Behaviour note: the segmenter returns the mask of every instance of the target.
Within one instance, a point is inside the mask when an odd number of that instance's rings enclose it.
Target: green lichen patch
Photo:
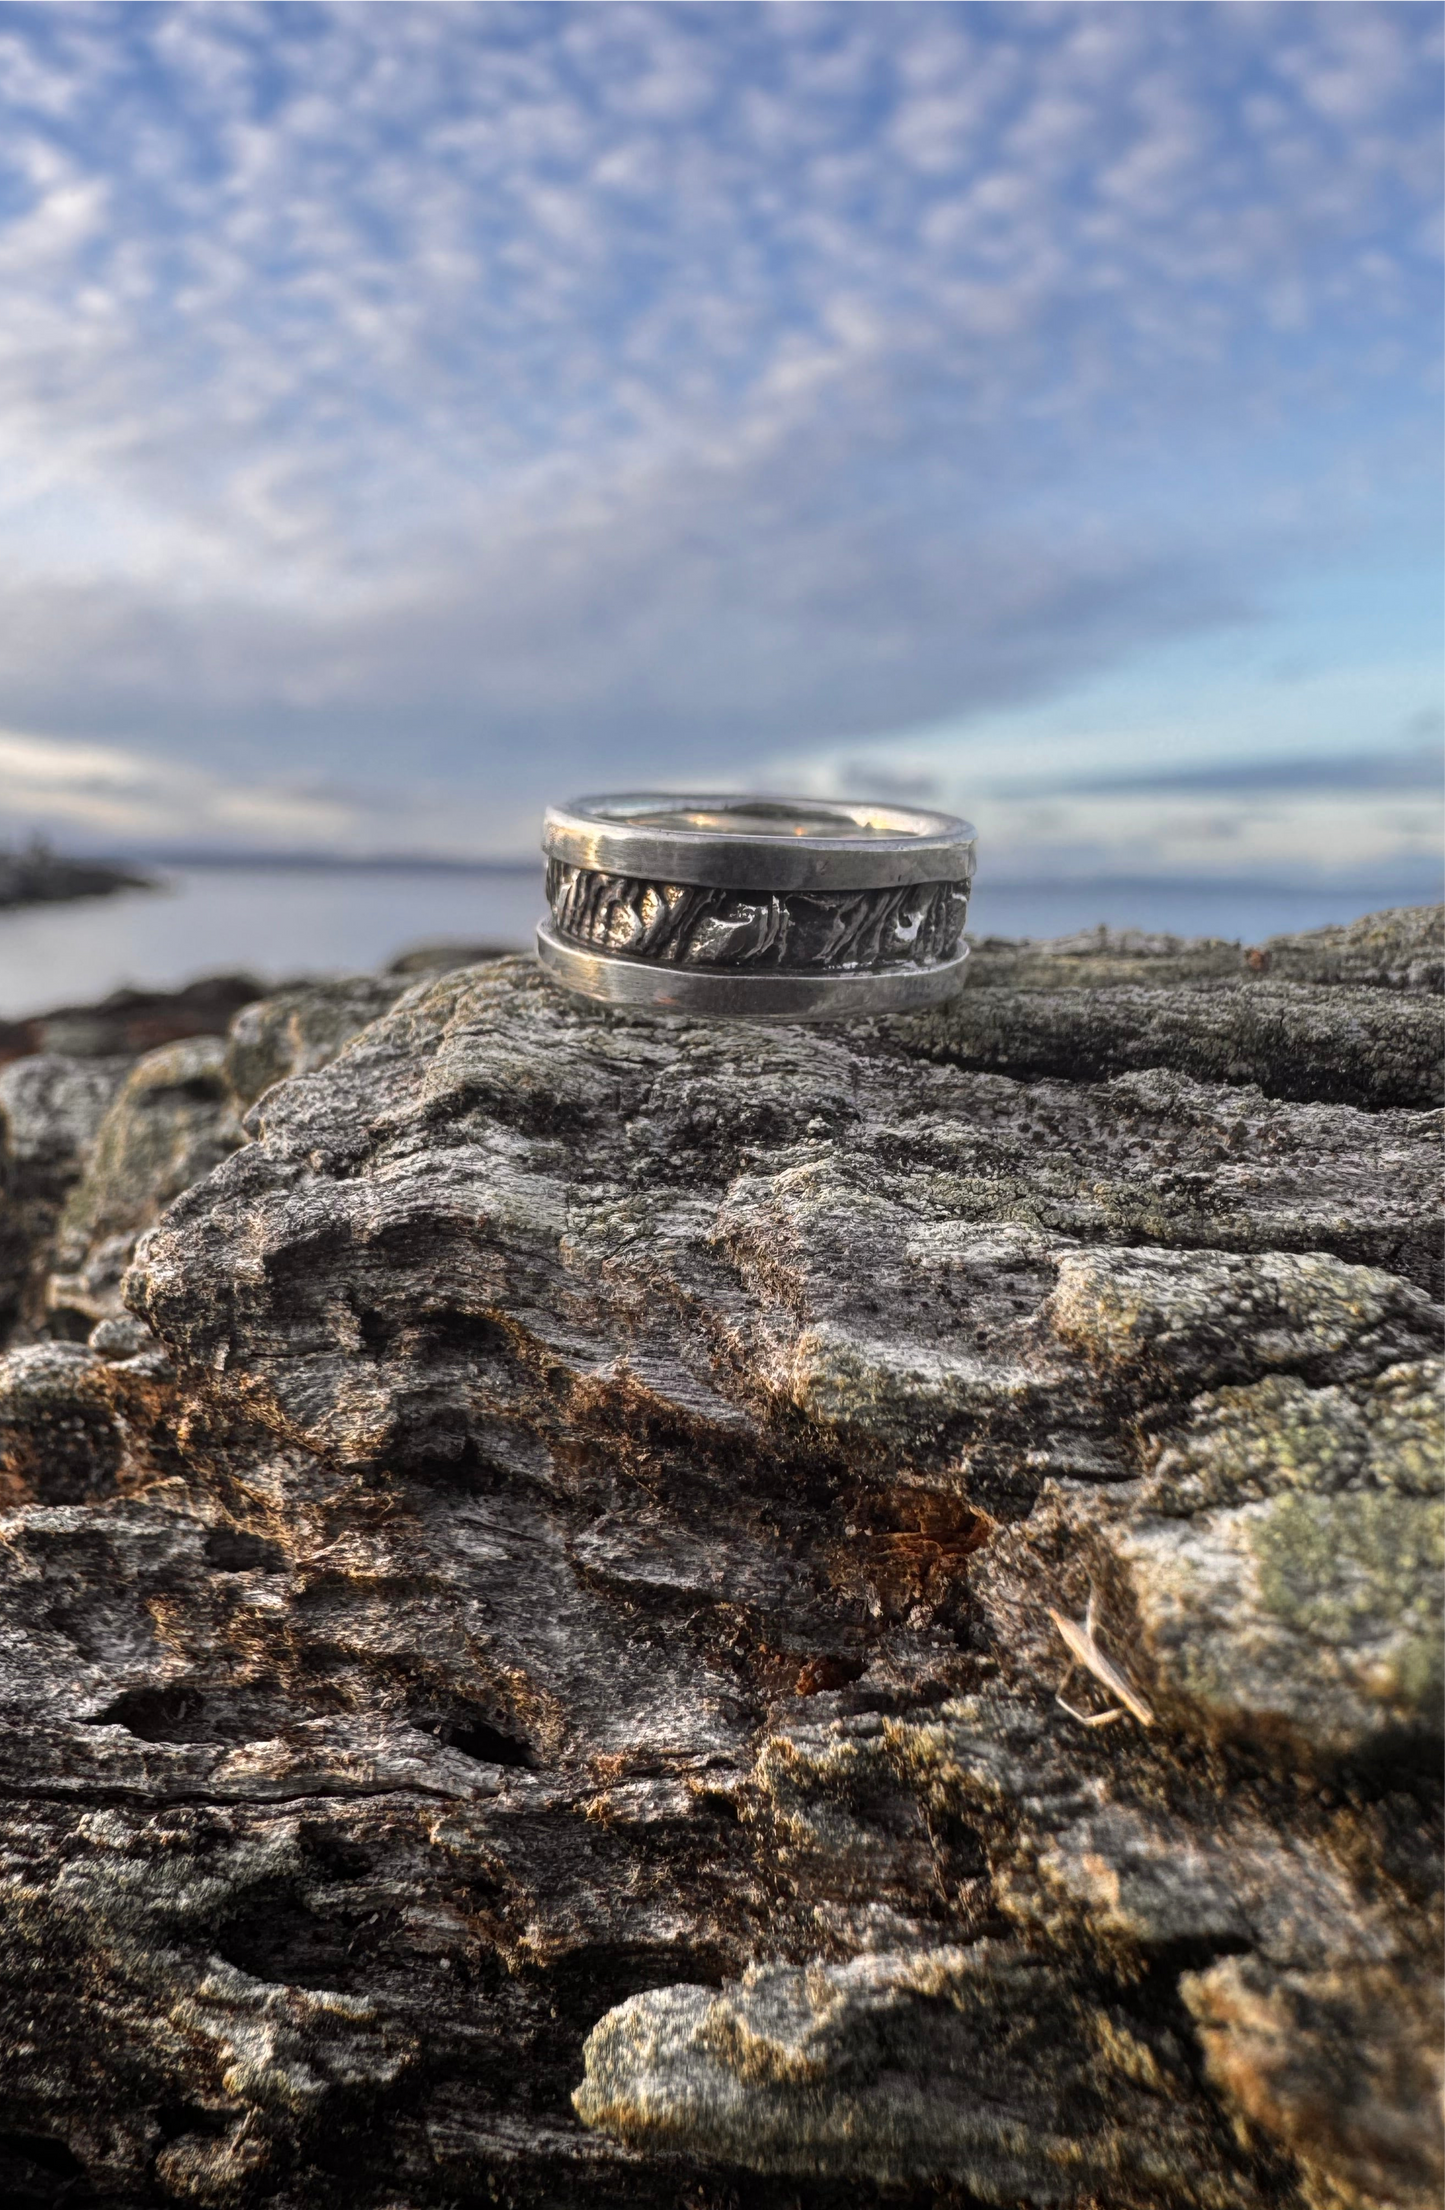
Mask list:
[[[1260,1605],[1306,1643],[1349,1670],[1359,1691],[1401,1720],[1439,1723],[1442,1694],[1442,1573],[1445,1569],[1445,1506],[1436,1500],[1382,1491],[1326,1496],[1297,1493],[1280,1496],[1250,1527],[1248,1540],[1258,1562]]]
[[[1362,1409],[1347,1391],[1337,1388],[1311,1389],[1293,1377],[1273,1376],[1253,1386],[1224,1388],[1199,1401],[1188,1429],[1168,1442],[1157,1461],[1150,1497],[1154,1507],[1170,1517],[1189,1518],[1200,1511],[1238,1506],[1295,1486],[1328,1495],[1362,1478],[1369,1460],[1369,1433]]]
[[[1221,1723],[1296,1731],[1322,1748],[1349,1751],[1392,1727],[1438,1727],[1442,1709],[1442,1574],[1445,1545],[1439,1369],[1433,1362],[1400,1362],[1373,1378],[1312,1389],[1296,1376],[1279,1374],[1202,1395],[1162,1449],[1132,1511],[1103,1538],[1125,1566],[1157,1681]]]

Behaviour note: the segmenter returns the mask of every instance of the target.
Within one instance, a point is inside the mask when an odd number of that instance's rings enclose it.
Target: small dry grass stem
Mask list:
[[[1142,1726],[1149,1727],[1155,1724],[1153,1711],[1100,1648],[1095,1634],[1096,1600],[1091,1589],[1084,1623],[1076,1622],[1049,1608],[1049,1615],[1070,1653],[1070,1663],[1056,1691],[1056,1703],[1084,1726],[1101,1727],[1112,1723],[1128,1713]],[[1086,1668],[1117,1700],[1115,1706],[1095,1714],[1083,1713],[1065,1700],[1062,1690],[1078,1666]]]

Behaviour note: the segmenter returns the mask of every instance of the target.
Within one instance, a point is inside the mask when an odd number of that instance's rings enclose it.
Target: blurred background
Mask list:
[[[539,902],[538,815],[548,798],[639,784],[906,798],[967,813],[980,827],[979,929],[1042,936],[1100,922],[1253,938],[1439,895],[1441,664],[1439,404],[1441,13],[1418,5],[638,5],[236,5],[0,5],[0,848],[30,839],[159,871],[165,889],[0,910],[0,1015],[235,964],[267,976],[372,964],[414,937],[524,938]]]

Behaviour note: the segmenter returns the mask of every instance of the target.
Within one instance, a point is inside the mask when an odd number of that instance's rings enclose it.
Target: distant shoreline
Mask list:
[[[1034,892],[1057,894],[1060,889],[1083,892],[1255,897],[1315,898],[1327,889],[1336,891],[1342,910],[1437,904],[1445,895],[1445,882],[1438,868],[1427,865],[1389,868],[1380,875],[1323,875],[1318,870],[1294,876],[1280,870],[1247,876],[1103,873],[1062,878],[1054,874],[1035,878],[981,869],[975,890],[1006,893],[1011,899]],[[138,887],[165,887],[155,879],[169,872],[204,871],[467,876],[541,877],[543,857],[458,857],[402,853],[350,855],[308,851],[246,852],[199,847],[176,849],[139,848],[125,855],[104,855],[70,865],[94,869],[113,868]]]
[[[393,853],[346,855],[302,851],[282,852],[234,852],[203,849],[147,850],[139,855],[143,863],[160,871],[205,869],[266,870],[347,873],[373,872],[426,873],[447,875],[540,873],[543,864],[540,851],[536,858],[451,858],[442,856]]]
[[[43,844],[36,844],[17,852],[0,851],[0,910],[10,910],[110,895],[126,889],[156,890],[161,886],[154,876],[138,872],[133,864],[91,859],[76,860],[56,854]]]

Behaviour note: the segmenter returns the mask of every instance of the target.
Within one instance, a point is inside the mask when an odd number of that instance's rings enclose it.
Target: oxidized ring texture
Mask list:
[[[960,988],[967,951],[963,936],[975,850],[974,828],[951,816],[893,805],[755,797],[633,794],[584,798],[546,812],[543,842],[550,918],[537,929],[538,957],[556,981],[604,1002],[679,1014],[798,1021],[909,1010],[947,999]]]

